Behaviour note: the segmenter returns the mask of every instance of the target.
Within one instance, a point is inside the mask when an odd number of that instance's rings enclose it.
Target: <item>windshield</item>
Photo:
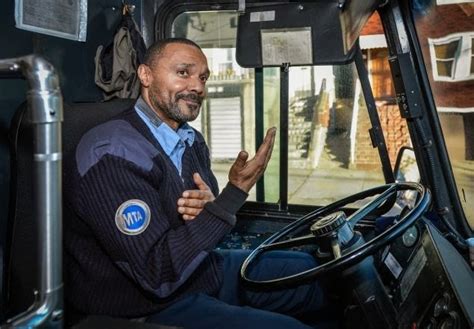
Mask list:
[[[355,63],[343,65],[307,66],[290,67],[288,89],[288,188],[287,199],[290,204],[326,205],[356,192],[385,183],[378,151],[373,145],[369,133],[371,125]],[[210,149],[213,170],[221,187],[226,183],[228,170],[240,149],[255,150],[256,131],[274,126],[280,130],[280,68],[264,68],[259,74],[257,70],[239,67],[235,57],[238,13],[229,11],[213,12],[183,12],[174,19],[171,36],[191,38],[201,46],[208,59],[211,75],[207,85],[207,100],[203,106],[200,117],[193,123],[194,127],[202,132]],[[374,96],[391,163],[393,167],[399,147],[410,144],[406,123],[400,116],[391,82],[386,44],[379,18],[375,15],[361,42],[365,64],[369,71]],[[280,170],[280,142],[277,137],[272,159],[267,169],[264,181],[264,202],[280,202],[280,180],[284,178]],[[263,95],[260,109],[256,111],[256,96],[260,91]],[[255,200],[255,189],[250,192],[250,200]],[[262,91],[255,87],[260,77]]]
[[[288,202],[292,204],[317,205],[326,205],[358,191],[385,183],[377,150],[373,147],[368,132],[371,126],[355,65],[351,64],[337,66],[316,66],[290,67],[288,91]],[[202,108],[201,115],[192,125],[202,132],[210,149],[213,169],[221,187],[226,183],[228,170],[239,150],[246,149],[252,153],[255,149],[256,130],[276,126],[280,132],[280,68],[264,68],[259,75],[262,80],[260,91],[255,85],[258,78],[255,70],[240,67],[235,58],[238,13],[234,12],[183,12],[174,19],[172,35],[176,37],[187,37],[197,42],[202,48],[208,59],[211,75],[207,85],[207,100]],[[264,202],[280,202],[279,182],[284,178],[280,172],[280,142],[278,134],[272,158],[265,174],[264,185]],[[394,102],[386,101],[393,88],[380,83],[376,95],[381,112],[388,116],[397,115],[398,110]],[[365,59],[371,63],[374,68],[389,64],[380,62],[378,54],[384,49],[375,49],[370,55],[364,50]],[[407,143],[405,141],[394,143],[389,151],[394,164],[399,145]],[[255,110],[256,93],[262,99],[263,119]],[[256,200],[255,187],[250,194],[249,200]],[[400,122],[391,123],[400,130]],[[388,79],[376,76],[381,82]],[[406,131],[402,131],[402,135],[407,136]]]
[[[415,25],[431,85],[445,140],[454,173],[458,191],[465,214],[468,219],[470,227],[474,230],[474,3],[467,1],[446,0],[426,1],[413,1]]]

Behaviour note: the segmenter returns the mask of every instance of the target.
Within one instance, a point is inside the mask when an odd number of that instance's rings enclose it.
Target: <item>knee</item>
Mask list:
[[[280,277],[287,276],[302,272],[315,267],[317,264],[314,258],[309,254],[301,252],[279,251],[274,251],[262,256],[250,270],[250,277],[257,279],[272,279],[276,277]]]

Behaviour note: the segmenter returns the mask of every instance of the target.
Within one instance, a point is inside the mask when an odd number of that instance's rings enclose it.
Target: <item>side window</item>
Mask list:
[[[450,160],[462,206],[470,227],[474,230],[474,190],[472,182],[474,182],[474,84],[474,20],[472,14],[472,4],[467,1],[453,0],[437,0],[436,3],[426,2],[424,6],[414,11],[414,20],[419,42],[430,79],[433,95]]]

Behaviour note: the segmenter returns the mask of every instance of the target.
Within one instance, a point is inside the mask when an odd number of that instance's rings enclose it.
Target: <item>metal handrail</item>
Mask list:
[[[58,77],[53,66],[41,57],[34,55],[29,56],[0,60],[0,77],[25,77],[28,84],[27,98],[28,108],[28,114],[34,130],[33,157],[33,175],[35,181],[33,185],[34,207],[33,211],[38,222],[38,235],[39,267],[41,271],[39,278],[39,290],[35,292],[35,301],[26,311],[9,319],[2,327],[62,327],[63,316],[62,249],[62,156],[61,123],[63,119],[63,104]]]

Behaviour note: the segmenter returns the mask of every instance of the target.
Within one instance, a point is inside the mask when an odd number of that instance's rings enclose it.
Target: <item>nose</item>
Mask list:
[[[189,87],[190,91],[202,96],[205,92],[205,81],[203,81],[201,77],[197,76],[196,77],[192,77],[192,79],[190,79],[190,83]]]

